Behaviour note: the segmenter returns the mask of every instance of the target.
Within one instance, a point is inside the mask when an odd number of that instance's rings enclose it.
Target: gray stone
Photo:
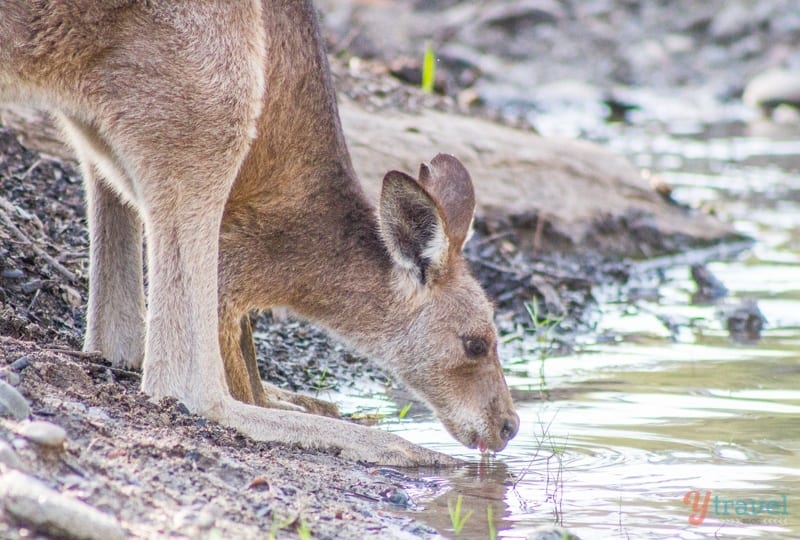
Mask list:
[[[14,371],[20,372],[30,366],[30,360],[28,356],[22,356],[10,364],[10,366]]]
[[[743,102],[750,106],[772,109],[782,104],[789,104],[800,106],[800,72],[777,69],[772,69],[756,75],[746,86],[743,95]]]
[[[102,424],[109,422],[112,419],[106,411],[99,407],[89,407],[86,413],[86,419]]]
[[[7,279],[20,279],[24,277],[24,271],[17,269],[5,269],[0,273],[0,277]]]
[[[210,529],[214,526],[216,519],[213,512],[208,510],[192,507],[185,507],[176,514],[173,519],[173,523],[176,528],[183,530],[190,528],[196,528],[202,530],[206,530]]]
[[[13,448],[5,441],[0,440],[0,463],[10,468],[19,470],[23,469],[22,463]]]
[[[18,390],[4,381],[0,381],[0,415],[18,420],[24,420],[30,416],[30,408],[28,403]]]
[[[61,447],[66,442],[67,436],[66,431],[61,427],[51,423],[42,421],[34,421],[24,425],[18,430],[18,434],[32,442],[43,446],[54,447]]]
[[[59,538],[89,540],[122,540],[128,537],[116,519],[86,504],[53,490],[35,478],[16,471],[12,471],[0,477],[0,500],[5,510],[19,521],[42,533]]]
[[[731,40],[744,35],[758,24],[760,17],[755,17],[752,9],[739,3],[731,2],[722,9],[713,19],[709,27],[709,34],[712,38],[723,41]]]
[[[1,369],[0,372],[0,380],[3,380],[12,386],[17,387],[21,381],[19,374],[8,367]]]
[[[581,540],[578,536],[571,533],[567,530],[560,527],[552,526],[544,526],[546,527],[541,527],[528,535],[527,540]]]

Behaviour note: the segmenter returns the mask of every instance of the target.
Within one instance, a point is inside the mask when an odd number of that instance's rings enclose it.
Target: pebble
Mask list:
[[[20,372],[30,366],[31,362],[28,356],[22,356],[10,364],[11,369],[15,371]]]
[[[752,298],[743,298],[738,305],[723,307],[723,315],[726,326],[732,339],[738,343],[752,343],[761,339],[761,332],[766,322],[766,319],[760,310],[756,299]]]
[[[720,41],[726,42],[745,35],[761,22],[754,15],[752,8],[737,2],[731,2],[721,9],[712,20],[708,30],[709,35],[713,38]]]
[[[173,525],[180,530],[190,527],[195,527],[202,530],[206,530],[210,529],[214,526],[216,519],[212,512],[202,509],[188,507],[179,511],[173,518]]]
[[[32,442],[43,446],[54,447],[61,447],[67,441],[67,435],[65,430],[61,427],[51,423],[43,421],[33,421],[24,425],[18,430],[18,434]]]
[[[18,269],[5,269],[0,273],[0,277],[7,279],[22,279],[25,275],[23,271]]]
[[[13,448],[5,441],[0,440],[0,463],[12,469],[23,469],[22,463]]]
[[[89,407],[86,413],[86,418],[95,422],[103,424],[108,422],[112,419],[106,411],[99,407]]]
[[[704,265],[701,264],[691,265],[690,273],[697,286],[697,290],[692,294],[692,302],[698,304],[706,304],[724,297],[728,294],[728,290],[722,282]]]
[[[581,540],[578,536],[571,533],[565,529],[558,527],[550,526],[546,526],[537,529],[532,533],[527,536],[527,540]]]
[[[410,497],[404,489],[394,487],[396,488],[389,489],[381,493],[381,498],[386,502],[395,506],[404,507],[408,507],[412,505]]]
[[[27,419],[30,415],[30,408],[28,403],[18,390],[11,385],[4,381],[0,381],[0,414],[4,417],[10,417],[19,420]]]
[[[756,75],[746,86],[743,95],[743,100],[746,105],[754,107],[760,107],[766,110],[773,109],[781,104],[790,104],[800,107],[800,73],[781,69],[774,69]]]
[[[16,387],[21,383],[20,375],[16,372],[7,367],[0,370],[0,380],[3,380],[12,386]]]
[[[16,471],[12,471],[0,477],[0,502],[6,511],[21,522],[40,532],[57,538],[91,540],[122,540],[128,537],[116,519],[82,502],[57,492],[31,476]]]

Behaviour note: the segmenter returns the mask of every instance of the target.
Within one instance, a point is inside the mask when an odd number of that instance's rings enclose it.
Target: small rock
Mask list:
[[[260,476],[255,478],[248,484],[247,489],[253,489],[259,491],[269,491],[270,489],[269,479],[263,476]]]
[[[70,286],[65,284],[61,284],[60,287],[62,293],[62,297],[71,307],[77,308],[81,306],[83,302],[81,295],[76,289]]]
[[[16,471],[12,471],[0,477],[0,500],[5,510],[19,521],[38,531],[58,538],[90,540],[123,540],[128,537],[116,519],[84,503],[57,492],[31,476]]]
[[[527,538],[529,540],[581,540],[578,536],[571,533],[565,529],[559,527],[549,526],[542,527],[529,534]]]
[[[696,282],[697,289],[692,296],[692,302],[696,304],[707,304],[724,297],[728,294],[728,290],[720,280],[704,265],[701,264],[691,265],[691,278]]]
[[[67,435],[65,430],[61,427],[51,423],[43,421],[34,421],[24,425],[18,430],[18,434],[32,442],[43,446],[54,447],[61,447],[67,441]]]
[[[752,343],[760,339],[762,330],[766,320],[759,308],[757,302],[754,298],[744,298],[738,305],[726,308],[723,311],[724,320],[731,337],[736,343]]]
[[[21,470],[23,466],[19,458],[13,448],[5,441],[0,440],[0,462],[10,468]]]
[[[780,104],[771,112],[771,120],[776,124],[782,124],[792,126],[800,124],[800,106],[794,106],[786,104]]]
[[[557,2],[550,0],[516,0],[508,2],[503,2],[488,6],[481,11],[479,17],[479,24],[507,27],[511,29],[523,23],[534,25],[542,23],[554,23],[566,16],[563,7]]]
[[[181,510],[174,516],[173,521],[174,526],[178,529],[184,529],[188,527],[195,527],[202,530],[206,530],[210,529],[214,526],[216,519],[212,513],[202,509],[188,507]]]
[[[30,443],[26,439],[19,437],[15,437],[11,442],[12,447],[16,450],[19,450],[30,447]]]
[[[22,420],[27,419],[30,415],[30,407],[25,399],[16,388],[4,381],[0,381],[0,415],[13,418],[17,420]]]
[[[103,424],[108,422],[112,419],[106,411],[99,407],[89,407],[86,413],[86,418],[95,422]]]
[[[65,401],[57,400],[57,408],[61,408],[69,412],[74,413],[81,415],[85,415],[88,411],[88,407],[84,404],[80,402],[74,401]]]
[[[400,488],[392,488],[381,493],[381,496],[384,501],[395,506],[408,507],[412,504],[409,496],[406,491]]]
[[[29,281],[22,284],[21,287],[22,291],[26,293],[31,293],[41,289],[44,283],[44,281],[40,279],[34,279]]]
[[[22,356],[10,364],[11,369],[16,370],[14,371],[20,372],[30,366],[31,362],[28,356]]]
[[[0,277],[7,279],[19,279],[23,278],[25,274],[22,270],[16,269],[5,269],[0,273]]]
[[[12,386],[17,387],[20,382],[20,377],[18,373],[6,367],[0,370],[0,379],[3,380]]]
[[[800,72],[776,69],[764,72],[756,76],[746,85],[743,95],[743,101],[747,106],[760,107],[769,116],[778,105],[791,105],[800,108]]]
[[[719,41],[726,43],[734,39],[745,35],[760,22],[754,15],[751,7],[742,4],[738,2],[730,2],[716,14],[709,26],[708,32],[711,37]]]

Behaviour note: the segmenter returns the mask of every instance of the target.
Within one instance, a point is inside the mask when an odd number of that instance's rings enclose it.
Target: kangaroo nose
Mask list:
[[[511,439],[517,434],[519,427],[520,420],[519,419],[519,415],[515,414],[511,417],[506,418],[501,429],[501,436],[503,440],[507,442]]]

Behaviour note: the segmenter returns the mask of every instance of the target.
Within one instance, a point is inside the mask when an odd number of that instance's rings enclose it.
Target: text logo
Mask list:
[[[690,490],[683,496],[683,503],[690,506],[689,523],[693,525],[702,525],[710,511],[718,518],[733,518],[737,519],[748,518],[761,518],[788,515],[788,499],[786,495],[773,498],[758,499],[750,498],[743,499],[722,497],[718,495],[714,495],[709,491],[702,493],[696,490]]]

